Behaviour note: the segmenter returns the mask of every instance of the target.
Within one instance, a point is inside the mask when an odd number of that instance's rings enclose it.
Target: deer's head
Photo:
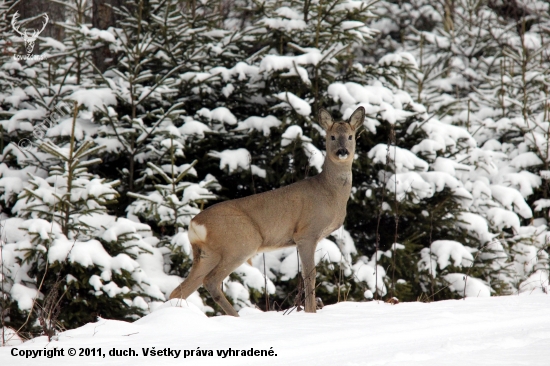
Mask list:
[[[34,46],[37,39],[41,32],[43,31],[47,24],[49,19],[47,14],[43,14],[44,19],[42,29],[39,30],[33,29],[31,34],[27,33],[30,31],[27,29],[19,30],[20,25],[15,24],[19,16],[18,11],[12,16],[12,20],[11,22],[12,26],[16,33],[17,33],[23,38],[25,45],[26,50],[29,54],[33,52]]]
[[[365,116],[365,109],[359,106],[347,121],[334,121],[330,113],[323,109],[320,110],[319,115],[319,122],[326,132],[326,148],[327,158],[328,158],[337,163],[350,163],[354,158],[356,143],[355,137],[357,131],[362,124]]]

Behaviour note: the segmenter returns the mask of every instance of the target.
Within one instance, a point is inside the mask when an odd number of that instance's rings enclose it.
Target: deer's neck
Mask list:
[[[348,164],[338,164],[333,162],[327,157],[323,165],[323,170],[319,175],[319,179],[323,184],[324,186],[341,194],[348,197],[350,193],[352,184],[352,179],[351,162]]]

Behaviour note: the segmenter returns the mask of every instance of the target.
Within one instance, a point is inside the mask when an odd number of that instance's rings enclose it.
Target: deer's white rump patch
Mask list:
[[[207,233],[207,231],[206,226],[194,222],[192,220],[189,226],[189,234],[188,234],[190,242],[193,243],[198,242],[202,242],[206,241]]]

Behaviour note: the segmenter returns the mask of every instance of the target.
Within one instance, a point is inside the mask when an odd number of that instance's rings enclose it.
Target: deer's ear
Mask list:
[[[349,119],[349,122],[353,129],[356,129],[360,127],[363,123],[365,115],[365,111],[364,107],[358,107],[354,112]]]
[[[319,123],[324,130],[328,131],[332,126],[334,122],[329,112],[324,109],[320,109],[319,111],[318,120],[319,118]]]

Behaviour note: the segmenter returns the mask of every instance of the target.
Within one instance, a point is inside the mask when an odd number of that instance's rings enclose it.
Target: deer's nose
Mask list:
[[[346,156],[350,153],[349,152],[348,150],[344,148],[341,148],[337,150],[337,155],[341,157]]]

